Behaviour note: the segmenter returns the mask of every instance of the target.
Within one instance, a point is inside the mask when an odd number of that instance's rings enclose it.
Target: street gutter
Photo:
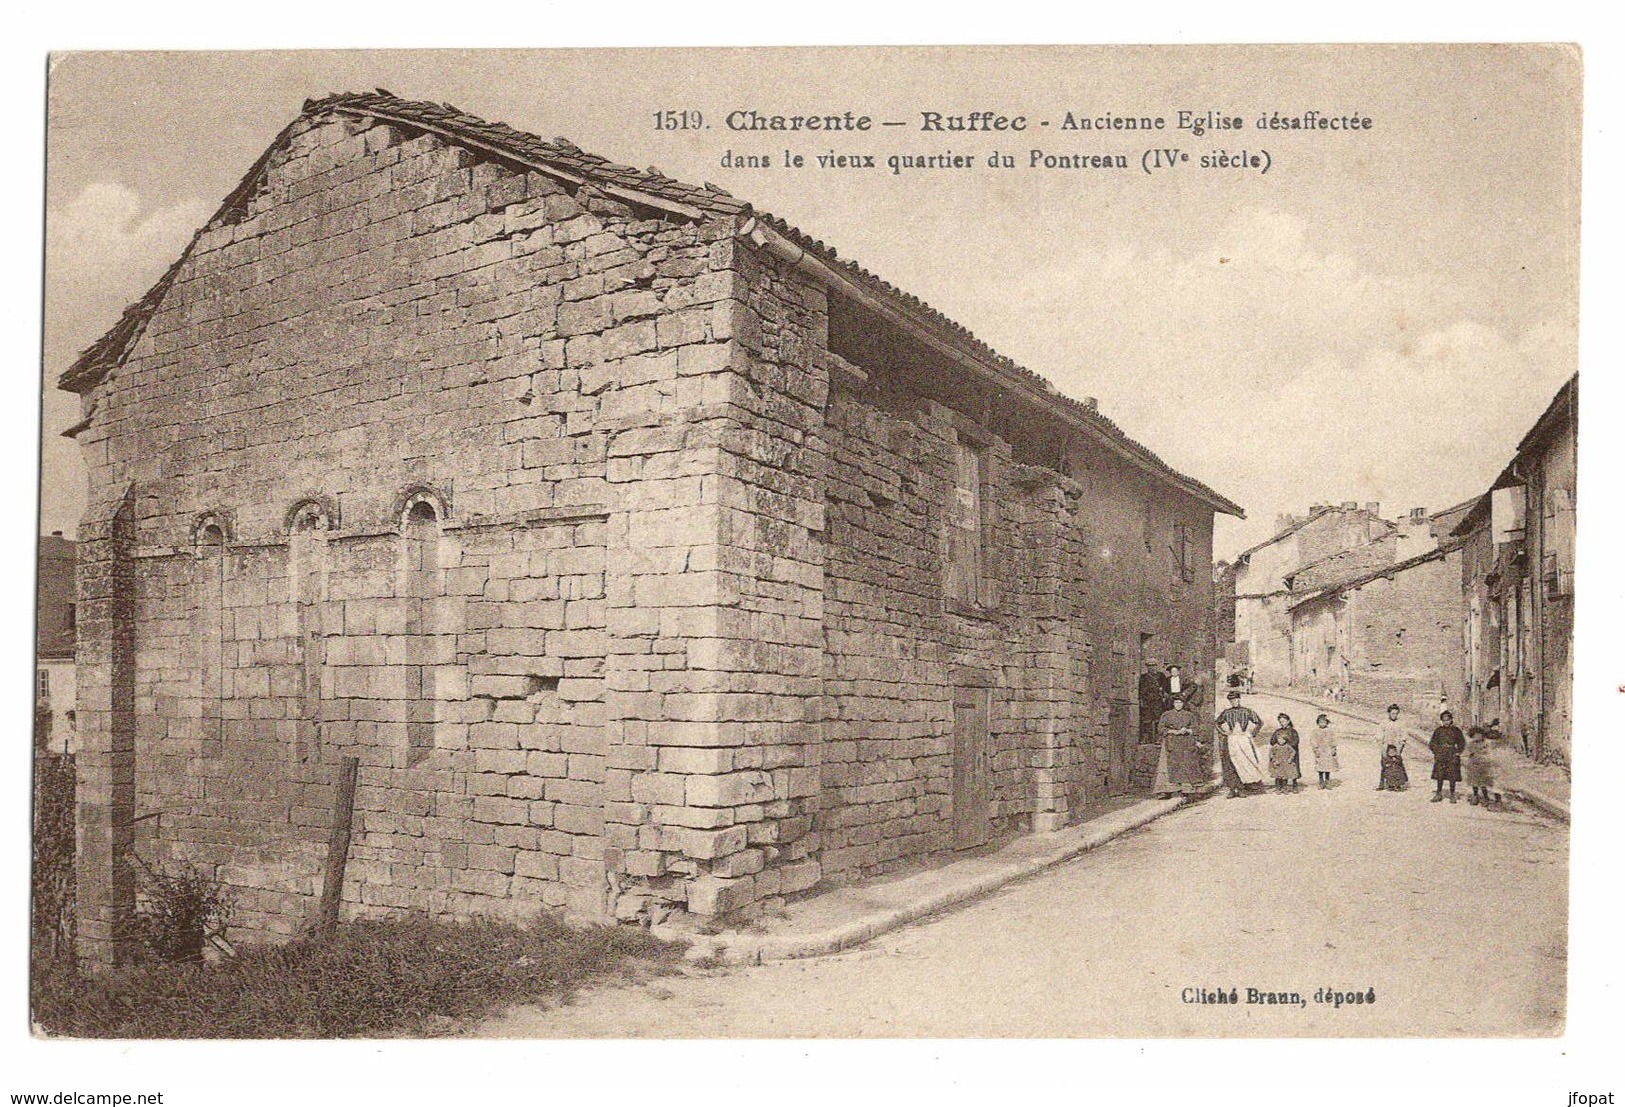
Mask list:
[[[1011,883],[1070,860],[1152,822],[1192,802],[1213,794],[1218,785],[1211,783],[1192,795],[1147,800],[1060,831],[1023,835],[1003,851],[1017,855],[1001,861],[997,856],[951,863],[922,876],[921,884],[936,885],[900,902],[859,913],[845,922],[815,930],[757,933],[730,930],[713,936],[696,932],[692,920],[680,925],[667,924],[650,928],[655,937],[690,943],[686,959],[741,964],[822,956],[859,945],[932,914],[988,894]]]

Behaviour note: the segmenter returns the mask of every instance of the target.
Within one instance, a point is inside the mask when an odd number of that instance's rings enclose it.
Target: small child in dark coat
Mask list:
[[[1300,739],[1289,716],[1281,714],[1278,718],[1279,727],[1271,737],[1269,758],[1270,772],[1275,781],[1276,792],[1298,791],[1301,773],[1299,758]]]
[[[1394,744],[1388,744],[1381,760],[1381,786],[1383,790],[1402,791],[1408,789],[1408,776],[1400,748]]]
[[[1454,725],[1452,712],[1445,710],[1440,713],[1440,724],[1434,731],[1429,743],[1430,748],[1434,756],[1434,766],[1431,776],[1435,783],[1435,791],[1429,802],[1442,802],[1444,798],[1444,788],[1448,784],[1448,798],[1451,803],[1457,802],[1456,785],[1461,779],[1461,756],[1466,746],[1466,740],[1460,729]]]

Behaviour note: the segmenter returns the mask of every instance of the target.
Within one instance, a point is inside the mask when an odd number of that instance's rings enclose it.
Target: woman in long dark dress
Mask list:
[[[1440,802],[1444,799],[1443,791],[1445,783],[1449,783],[1449,798],[1451,803],[1457,803],[1456,785],[1461,779],[1461,756],[1466,746],[1466,740],[1461,730],[1454,725],[1452,713],[1447,710],[1440,714],[1440,726],[1435,729],[1429,741],[1429,746],[1434,758],[1432,777],[1435,783],[1435,792],[1429,802]]]
[[[1172,707],[1161,715],[1157,723],[1157,732],[1162,744],[1160,759],[1166,775],[1166,783],[1159,783],[1155,794],[1168,795],[1175,792],[1190,794],[1207,781],[1211,773],[1211,761],[1202,757],[1203,747],[1198,732],[1199,722],[1196,715],[1185,708],[1183,695],[1172,696]]]

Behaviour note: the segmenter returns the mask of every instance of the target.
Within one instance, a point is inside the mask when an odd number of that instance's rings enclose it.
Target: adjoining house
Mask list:
[[[1289,577],[1293,686],[1318,694],[1333,690],[1339,697],[1378,706],[1395,702],[1429,717],[1454,700],[1460,666],[1460,542],[1447,537],[1472,502],[1431,515],[1421,510],[1413,512],[1407,523],[1376,543],[1311,565]],[[1402,560],[1392,560],[1394,546],[1407,538],[1413,548],[1433,546]]]
[[[1074,822],[1089,805],[1136,786],[1136,677],[1144,658],[1204,668],[1214,655],[1211,550],[1213,515],[1240,507],[1161,461],[1087,402],[1069,399],[956,324],[788,225],[711,186],[690,186],[436,105],[369,93],[307,102],[160,281],[61,380],[85,401],[77,434],[90,469],[90,508],[80,537],[81,937],[87,958],[112,959],[132,894],[123,856],[191,860],[234,885],[250,937],[293,933],[319,896],[346,757],[359,763],[342,900],[350,913],[526,914],[547,906],[592,919],[749,911],[899,859]]]
[[[1514,458],[1453,531],[1464,550],[1460,584],[1460,618],[1465,629],[1464,696],[1468,719],[1480,725],[1499,719],[1501,730],[1533,758],[1568,765],[1571,759],[1576,488],[1577,475],[1578,375],[1569,379],[1517,447]]]
[[[38,562],[36,616],[36,660],[35,693],[37,702],[50,716],[49,752],[72,753],[76,751],[76,682],[75,659],[76,621],[75,579],[75,543],[60,532],[38,538]]]
[[[1380,517],[1380,504],[1347,502],[1340,505],[1316,504],[1303,516],[1284,515],[1277,520],[1277,533],[1267,540],[1239,553],[1217,584],[1225,599],[1227,619],[1233,609],[1232,637],[1221,647],[1230,668],[1248,668],[1259,686],[1286,687],[1293,679],[1292,627],[1289,607],[1293,595],[1286,578],[1308,566],[1353,551],[1366,551],[1397,530],[1396,525]]]

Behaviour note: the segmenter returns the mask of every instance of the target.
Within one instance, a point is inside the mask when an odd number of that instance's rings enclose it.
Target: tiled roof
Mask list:
[[[1350,509],[1336,504],[1330,504],[1311,511],[1304,517],[1296,520],[1269,538],[1236,554],[1235,561],[1238,565],[1259,550],[1283,540],[1312,522],[1334,512],[1353,512],[1361,514],[1371,514],[1363,508]],[[1397,529],[1392,522],[1373,516],[1374,520],[1392,530]]]
[[[675,180],[652,168],[642,170],[612,162],[583,150],[565,138],[546,140],[502,123],[487,122],[447,104],[406,100],[382,90],[372,93],[343,93],[304,102],[302,118],[330,112],[372,117],[438,133],[452,140],[585,181],[618,197],[695,218],[752,216],[847,278],[877,294],[1029,393],[1086,425],[1155,472],[1223,512],[1244,518],[1243,508],[1202,483],[1173,469],[1094,406],[1059,393],[1047,379],[992,349],[967,328],[779,218],[760,211],[710,183],[698,186]],[[60,388],[82,392],[93,386],[132,348],[184,260],[185,254],[144,297],[129,308],[111,331],[83,353],[60,379]],[[269,155],[269,149],[227,201],[227,206],[253,185]]]
[[[1417,566],[1444,558],[1461,547],[1461,542],[1451,542],[1439,546],[1434,549],[1406,560],[1361,573],[1348,579],[1319,588],[1301,598],[1293,600],[1288,606],[1291,611],[1311,602],[1357,588],[1379,578],[1388,578]]]
[[[1473,502],[1471,507],[1450,532],[1454,536],[1465,536],[1487,523],[1491,510],[1491,493],[1496,490],[1522,483],[1516,472],[1517,463],[1526,457],[1534,447],[1541,445],[1564,416],[1570,419],[1577,417],[1573,407],[1577,404],[1578,378],[1577,372],[1560,388],[1540,417],[1520,441],[1513,458],[1483,495]]]

